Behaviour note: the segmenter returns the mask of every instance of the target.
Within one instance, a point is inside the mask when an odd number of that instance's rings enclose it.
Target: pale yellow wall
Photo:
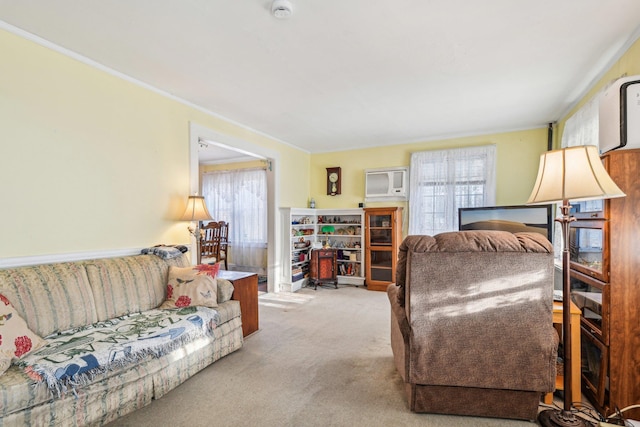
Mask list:
[[[585,96],[581,98],[574,108],[559,121],[558,126],[558,135],[561,136],[567,119],[571,117],[575,112],[587,102],[596,94],[616,80],[624,76],[640,75],[640,39],[638,39],[631,46],[606,72],[601,79],[598,80]],[[561,143],[561,137],[558,137],[555,148],[559,148]]]
[[[280,181],[278,206],[303,207],[312,196],[320,208],[356,207],[364,199],[364,169],[408,165],[410,152],[495,143],[498,149],[497,205],[523,204],[534,182],[540,153],[547,149],[547,127],[525,131],[312,155],[131,83],[0,29],[0,62],[2,67],[0,87],[0,257],[15,257],[138,247],[161,243],[187,243],[185,224],[174,220],[181,214],[189,187],[189,123],[193,122],[278,153]],[[593,89],[592,93],[624,74],[640,74],[640,42],[636,42]],[[342,167],[342,194],[334,197],[325,195],[326,167]],[[562,131],[564,117],[556,134]],[[576,108],[588,99],[588,94]]]
[[[547,127],[537,129],[489,135],[485,135],[426,142],[329,153],[315,154],[311,155],[311,194],[315,199],[318,208],[338,208],[357,207],[359,202],[364,202],[364,170],[371,168],[409,166],[411,153],[420,151],[493,144],[497,146],[497,188],[496,205],[524,204],[529,196],[536,177],[540,154],[547,150]],[[342,194],[334,196],[326,195],[326,167],[341,166],[342,180]],[[367,206],[408,206],[405,202],[366,203]]]
[[[0,257],[15,257],[135,248],[162,243],[188,243],[186,224],[175,220],[182,212],[189,189],[189,123],[193,122],[277,152],[280,160],[280,205],[303,205],[307,200],[309,154],[250,131],[87,65],[10,33],[0,30],[0,188]]]

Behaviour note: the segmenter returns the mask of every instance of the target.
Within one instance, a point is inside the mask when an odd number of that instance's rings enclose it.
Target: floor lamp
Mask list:
[[[570,291],[569,253],[570,245],[570,223],[576,219],[570,215],[570,202],[621,197],[626,196],[609,176],[605,169],[595,146],[579,146],[546,152],[541,155],[537,179],[533,190],[527,204],[543,204],[560,203],[561,216],[555,220],[561,225],[563,244],[562,262],[563,272],[563,323],[562,327],[564,347],[564,402],[563,409],[553,409],[542,411],[537,418],[543,426],[587,426],[586,422],[572,412],[571,368],[572,364],[571,349],[570,304],[571,300]]]
[[[207,209],[204,197],[202,196],[193,195],[188,197],[187,205],[184,213],[180,219],[182,221],[196,222],[196,227],[189,225],[188,230],[196,238],[196,254],[197,264],[200,264],[201,260],[201,253],[200,248],[202,236],[202,231],[200,228],[200,221],[213,220]]]

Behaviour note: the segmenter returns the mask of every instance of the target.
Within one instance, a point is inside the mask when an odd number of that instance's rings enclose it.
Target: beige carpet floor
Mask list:
[[[535,423],[520,421],[410,413],[402,389],[402,382],[393,364],[389,340],[389,304],[385,293],[346,286],[338,289],[323,287],[316,290],[307,287],[296,293],[266,294],[260,296],[260,330],[246,339],[243,348],[211,365],[165,396],[152,404],[114,422],[112,426],[329,426],[417,426],[426,427],[462,426],[529,427]]]

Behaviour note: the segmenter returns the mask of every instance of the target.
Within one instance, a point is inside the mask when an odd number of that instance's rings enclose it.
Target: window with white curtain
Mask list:
[[[262,274],[266,271],[267,257],[266,247],[267,243],[267,178],[265,169],[239,169],[237,170],[207,172],[203,174],[202,183],[202,194],[205,199],[209,212],[215,221],[225,221],[229,223],[229,261],[236,269],[246,271],[254,271]]]
[[[599,146],[599,104],[604,88],[598,92],[569,118],[566,120],[561,139],[561,148],[588,145],[592,145]],[[553,243],[554,247],[554,255],[557,261],[561,260],[563,248],[563,240],[561,237],[561,228],[559,224],[555,222]],[[583,236],[582,243],[589,246],[602,247],[602,233],[588,233]],[[603,209],[603,200],[596,200],[594,201],[581,202],[582,208],[587,211],[598,211]],[[560,217],[561,213],[559,203],[556,206],[556,217]]]
[[[598,146],[599,134],[599,102],[602,91],[600,91],[587,102],[568,119],[565,123],[561,140],[561,148],[585,145],[593,145]]]
[[[490,206],[495,205],[495,145],[417,152],[412,154],[410,168],[409,234],[434,235],[442,232],[458,230],[458,208]]]

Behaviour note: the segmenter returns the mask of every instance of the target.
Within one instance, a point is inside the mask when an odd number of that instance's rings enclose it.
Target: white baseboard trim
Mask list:
[[[141,253],[142,248],[123,249],[102,251],[95,251],[71,253],[31,256],[7,258],[0,258],[0,268],[16,267],[43,264],[48,264],[62,262],[69,262],[83,260],[105,258],[136,255]]]

